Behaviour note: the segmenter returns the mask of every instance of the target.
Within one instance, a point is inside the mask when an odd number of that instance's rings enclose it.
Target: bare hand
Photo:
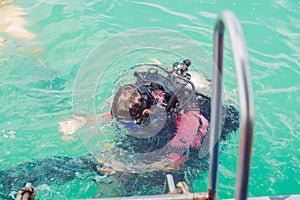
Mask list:
[[[74,116],[74,117],[68,120],[63,122],[59,122],[59,132],[62,132],[64,135],[73,134],[79,129],[83,127],[87,122],[87,119],[85,117],[81,116]]]

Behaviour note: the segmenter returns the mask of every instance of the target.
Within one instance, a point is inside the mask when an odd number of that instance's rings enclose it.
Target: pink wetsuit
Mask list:
[[[193,147],[200,148],[202,139],[204,138],[207,133],[208,128],[209,124],[207,119],[202,115],[200,113],[198,110],[191,110],[187,112],[188,113],[178,115],[177,119],[176,120],[176,124],[177,130],[174,138],[170,141],[170,145],[175,148],[180,149],[186,149],[190,147]],[[181,163],[183,163],[185,159],[185,155],[181,155],[174,153],[169,154],[169,156],[172,160]],[[157,92],[152,93],[153,97],[159,101],[157,102],[162,102],[164,99],[164,93],[156,91]]]
[[[208,121],[203,115],[199,114],[199,111],[188,111],[188,112],[184,114],[180,114],[177,118],[176,123],[177,131],[175,137],[170,141],[170,145],[175,148],[178,148],[185,149],[189,147],[193,147],[200,148],[202,140],[207,133],[208,127]],[[183,163],[185,159],[185,155],[181,155],[173,153],[169,154],[169,156],[171,159],[177,162]],[[201,126],[200,121],[200,119],[202,124]]]

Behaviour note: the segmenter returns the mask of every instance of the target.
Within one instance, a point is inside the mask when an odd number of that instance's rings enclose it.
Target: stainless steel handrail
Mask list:
[[[221,115],[221,105],[222,83],[223,57],[224,28],[227,27],[231,43],[236,72],[240,103],[240,119],[241,123],[240,134],[240,149],[238,165],[238,173],[236,181],[236,190],[235,199],[246,199],[247,197],[248,181],[251,155],[253,132],[254,116],[252,90],[246,45],[242,29],[235,15],[230,11],[223,11],[215,26],[214,35],[214,55],[212,99],[212,107],[210,128],[211,132],[210,145],[212,149],[210,153],[210,159],[209,180],[208,191],[210,199],[215,199],[217,190],[217,174],[218,166],[219,142]]]

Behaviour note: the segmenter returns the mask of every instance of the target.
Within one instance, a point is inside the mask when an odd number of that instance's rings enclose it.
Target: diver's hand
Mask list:
[[[59,122],[59,132],[62,132],[64,135],[73,134],[79,129],[83,127],[87,122],[87,118],[83,116],[74,116],[74,117],[68,120],[63,122]]]
[[[110,116],[110,112],[105,112],[105,113],[93,115],[87,116],[80,116],[74,115],[73,118],[63,122],[59,122],[59,132],[65,133],[63,134],[65,135],[74,134],[76,131],[84,126],[89,122],[95,122],[101,118]]]

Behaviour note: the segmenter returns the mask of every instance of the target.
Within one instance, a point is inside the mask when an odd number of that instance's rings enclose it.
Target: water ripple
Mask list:
[[[132,1],[137,4],[145,5],[156,8],[160,9],[160,10],[175,16],[181,17],[187,19],[191,21],[196,20],[196,17],[195,16],[184,13],[176,12],[169,9],[163,6],[156,4],[146,2]]]

